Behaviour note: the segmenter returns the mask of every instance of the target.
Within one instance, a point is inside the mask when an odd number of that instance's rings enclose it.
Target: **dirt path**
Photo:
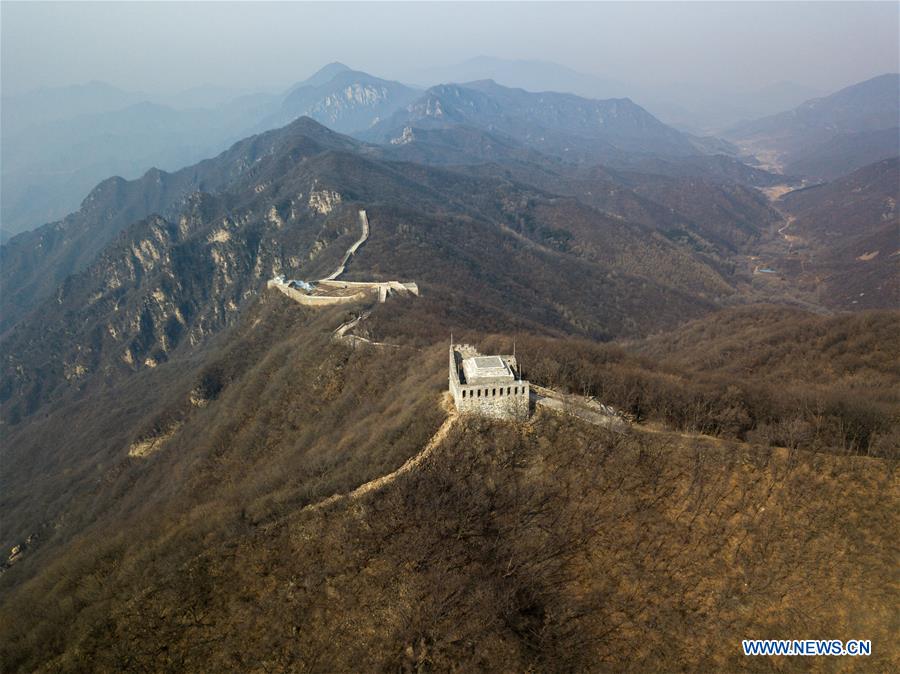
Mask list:
[[[638,432],[662,435],[676,436],[685,439],[699,439],[717,445],[725,445],[727,441],[721,438],[700,433],[676,431],[659,425],[641,424],[634,423],[630,428]]]
[[[445,420],[419,453],[409,459],[402,465],[394,471],[365,483],[347,493],[333,495],[315,503],[306,506],[301,510],[306,512],[319,510],[331,504],[341,501],[355,501],[366,495],[379,490],[392,483],[399,477],[411,471],[419,466],[428,458],[447,436],[454,423],[459,417],[449,392],[445,392],[442,398],[441,405],[447,413]]]
[[[754,446],[747,442],[735,439],[728,439],[696,432],[684,432],[671,429],[656,422],[652,424],[632,424],[630,428],[638,432],[656,435],[675,436],[683,439],[703,441],[717,447],[732,447],[736,446],[749,447]],[[788,456],[794,451],[787,447],[775,445],[758,445],[767,450],[777,453],[779,457],[784,458]]]
[[[796,220],[794,216],[782,214],[785,219],[785,224],[777,230],[779,235],[781,235],[785,241],[792,245],[794,243],[800,240],[797,236],[785,233],[793,225]]]

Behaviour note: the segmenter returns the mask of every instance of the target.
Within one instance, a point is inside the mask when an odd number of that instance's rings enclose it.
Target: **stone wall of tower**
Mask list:
[[[460,361],[457,352],[451,347],[449,357],[449,387],[458,411],[462,414],[476,414],[494,418],[523,420],[528,418],[530,409],[530,382],[520,380],[489,384],[462,384],[459,379],[459,371]]]
[[[458,410],[464,414],[468,413],[503,419],[527,419],[529,412],[529,383],[524,381],[516,381],[503,386],[497,385],[484,386],[472,385],[460,385],[454,399]]]

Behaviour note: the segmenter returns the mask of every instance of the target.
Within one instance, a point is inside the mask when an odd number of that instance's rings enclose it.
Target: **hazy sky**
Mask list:
[[[203,84],[230,85],[243,87],[284,86],[303,78],[325,63],[336,60],[377,75],[403,79],[412,78],[417,68],[450,64],[478,55],[554,61],[587,73],[627,82],[693,82],[746,90],[789,79],[827,92],[880,73],[898,71],[898,3],[489,3],[412,3],[122,2],[3,2],[0,6],[2,33],[2,86],[5,94],[37,87],[102,80],[130,90],[172,91]]]

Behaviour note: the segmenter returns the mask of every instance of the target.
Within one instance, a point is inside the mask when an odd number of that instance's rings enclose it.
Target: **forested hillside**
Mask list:
[[[666,125],[629,99],[596,100],[511,89],[486,81],[417,90],[334,64],[290,89],[272,116],[289,124],[242,139],[220,155],[170,173],[153,169],[134,181],[109,177],[88,194],[78,211],[3,245],[0,406],[0,660],[9,672],[680,671],[782,671],[811,662],[743,658],[741,638],[862,638],[874,643],[872,658],[838,666],[892,672],[900,662],[894,642],[900,446],[900,314],[897,310],[897,159],[883,160],[815,186],[765,169],[724,141],[691,137]],[[515,354],[515,372],[533,386],[528,420],[491,420],[459,413],[447,392],[450,339],[489,354]],[[836,100],[856,120],[860,101],[853,94],[806,110],[825,126]],[[320,121],[355,132],[367,142],[329,130]]]
[[[897,317],[879,314],[835,321],[776,308],[747,309],[689,325],[671,340],[607,346],[571,338],[520,338],[517,349],[532,381],[589,392],[630,408],[640,417],[715,436],[634,430],[622,436],[544,410],[524,424],[459,419],[423,465],[365,495],[320,501],[388,473],[421,450],[445,416],[438,399],[446,386],[446,340],[392,349],[333,344],[328,334],[347,312],[315,313],[272,291],[248,307],[238,323],[202,350],[139,373],[120,386],[66,402],[12,435],[16,480],[3,476],[3,509],[18,525],[8,544],[30,541],[0,579],[3,660],[12,671],[105,671],[178,669],[347,671],[363,660],[375,669],[597,669],[678,667],[723,670],[744,666],[737,639],[823,632],[865,636],[884,646],[865,664],[890,668],[891,558],[897,494],[892,468],[897,434]],[[411,299],[382,305],[372,316],[371,335],[387,338],[423,310]],[[812,409],[822,386],[837,406],[821,409],[823,424],[788,435],[805,403]],[[504,347],[506,335],[462,334],[486,350]],[[841,435],[842,423],[873,423],[865,436]],[[852,415],[866,403],[886,416],[860,419]],[[805,388],[798,373],[818,367],[817,379]],[[788,392],[777,384],[786,375],[798,382]],[[737,342],[745,354],[723,359]],[[820,608],[836,603],[847,608],[838,614]],[[78,418],[78,434],[61,432]],[[734,416],[742,401],[750,419]]]
[[[795,262],[793,272],[799,272],[799,282],[816,287],[822,304],[839,309],[873,308],[894,309],[900,305],[900,213],[897,209],[898,187],[900,183],[900,159],[895,157],[862,168],[835,181],[789,192],[777,204],[787,214],[788,220],[783,231],[801,262],[798,270]]]

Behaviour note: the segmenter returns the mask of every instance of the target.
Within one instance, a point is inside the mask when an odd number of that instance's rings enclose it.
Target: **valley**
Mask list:
[[[839,671],[890,671],[900,662],[894,645],[900,452],[900,161],[890,133],[897,76],[883,74],[773,116],[732,125],[720,139],[670,127],[632,99],[529,90],[486,79],[412,86],[333,63],[281,93],[244,98],[214,112],[142,110],[175,136],[210,125],[168,170],[103,177],[72,212],[11,238],[0,247],[0,659],[6,672],[804,671],[793,660],[745,659],[739,639],[800,637],[870,638],[876,647],[866,662],[841,660]],[[471,356],[514,353],[515,413],[496,418],[461,396],[454,344]],[[84,180],[108,146],[87,149],[70,168]],[[82,125],[110,113],[84,104]],[[35,117],[37,127],[65,128],[60,119]],[[15,223],[39,206],[18,201]]]
[[[772,205],[781,215],[783,224],[753,259],[755,275],[763,268],[771,268],[779,280],[767,282],[791,284],[797,296],[811,307],[819,306],[826,309],[895,308],[900,304],[896,257],[900,248],[897,237],[895,187],[900,181],[896,160],[886,160],[861,169],[831,183],[807,186],[795,190],[772,193]]]

